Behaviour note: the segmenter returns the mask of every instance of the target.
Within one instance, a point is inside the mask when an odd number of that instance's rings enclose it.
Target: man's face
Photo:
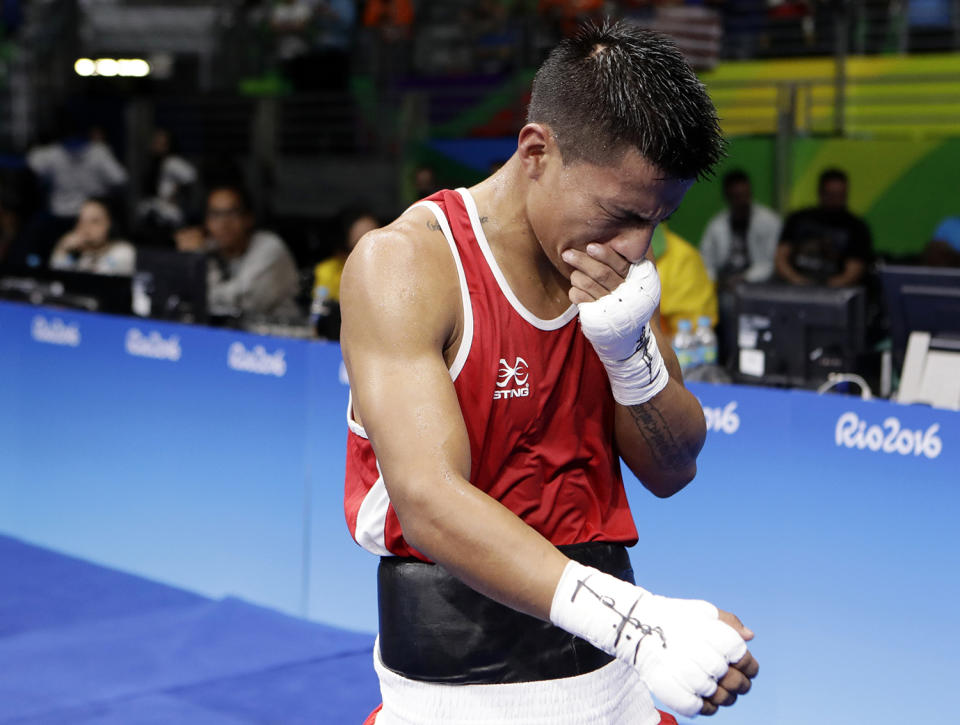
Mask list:
[[[741,216],[748,212],[750,208],[752,197],[751,187],[748,181],[738,181],[730,184],[725,191],[726,200],[731,211],[735,216]]]
[[[208,199],[206,215],[206,224],[208,232],[215,242],[218,250],[229,254],[242,250],[246,242],[252,227],[252,217],[245,209],[242,201],[236,193],[228,189],[220,189],[212,192]]]
[[[602,166],[586,162],[573,162],[564,166],[558,153],[549,154],[539,177],[533,180],[528,197],[527,214],[532,230],[550,261],[568,279],[574,269],[561,259],[562,252],[570,248],[583,251],[590,242],[607,245],[630,262],[635,263],[643,259],[649,247],[654,228],[677,208],[693,180],[664,179],[662,174],[635,150],[630,149],[610,165]]]
[[[842,210],[847,208],[847,194],[848,190],[846,182],[840,179],[832,179],[825,182],[822,186],[819,192],[819,196],[820,206],[825,209],[832,210]]]

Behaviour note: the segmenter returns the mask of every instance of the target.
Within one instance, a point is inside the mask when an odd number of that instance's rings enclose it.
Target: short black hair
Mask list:
[[[563,40],[549,55],[535,75],[526,122],[547,124],[555,135],[564,163],[581,160],[599,164],[611,163],[631,146],[669,177],[681,179],[700,178],[711,175],[714,166],[724,154],[724,143],[713,102],[675,44],[663,35],[627,23],[605,21],[599,24],[586,23],[575,36]]]
[[[818,184],[818,191],[822,191],[826,184],[832,181],[840,181],[844,183],[848,183],[848,177],[845,171],[838,168],[829,168],[820,173]]]
[[[732,186],[739,183],[744,183],[751,184],[750,179],[747,173],[741,169],[736,169],[730,171],[723,176],[723,188],[725,192]]]

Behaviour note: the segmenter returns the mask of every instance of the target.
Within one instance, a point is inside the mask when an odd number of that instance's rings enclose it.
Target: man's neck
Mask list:
[[[236,246],[228,248],[221,248],[219,251],[220,256],[229,261],[243,256],[249,248],[252,235],[246,235]]]
[[[748,223],[750,218],[751,210],[751,206],[744,207],[746,208],[730,209],[730,217],[732,223],[742,225]]]
[[[556,268],[546,255],[528,221],[525,202],[528,180],[518,159],[515,155],[494,174],[470,189],[478,208],[483,230],[495,258],[515,294],[533,313],[546,318],[557,316],[570,305],[567,294],[571,284]]]

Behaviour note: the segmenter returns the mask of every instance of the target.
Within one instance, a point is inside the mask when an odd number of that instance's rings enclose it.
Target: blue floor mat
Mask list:
[[[232,598],[215,601],[40,549],[0,535],[0,723],[41,724],[175,723],[213,725],[243,723],[360,722],[380,699],[371,661],[373,637],[294,618]]]

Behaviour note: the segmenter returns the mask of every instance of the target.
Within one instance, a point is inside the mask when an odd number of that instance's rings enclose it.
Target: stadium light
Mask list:
[[[119,71],[119,65],[116,59],[108,58],[101,58],[96,60],[96,74],[100,76],[111,77],[118,75]]]
[[[94,75],[96,71],[96,67],[94,61],[89,58],[78,58],[74,65],[74,69],[77,74],[81,76],[86,77]]]
[[[74,68],[77,75],[84,77],[96,76],[111,77],[144,77],[149,75],[151,71],[150,65],[146,60],[138,58],[99,58],[95,60],[88,58],[80,58],[75,61]]]

